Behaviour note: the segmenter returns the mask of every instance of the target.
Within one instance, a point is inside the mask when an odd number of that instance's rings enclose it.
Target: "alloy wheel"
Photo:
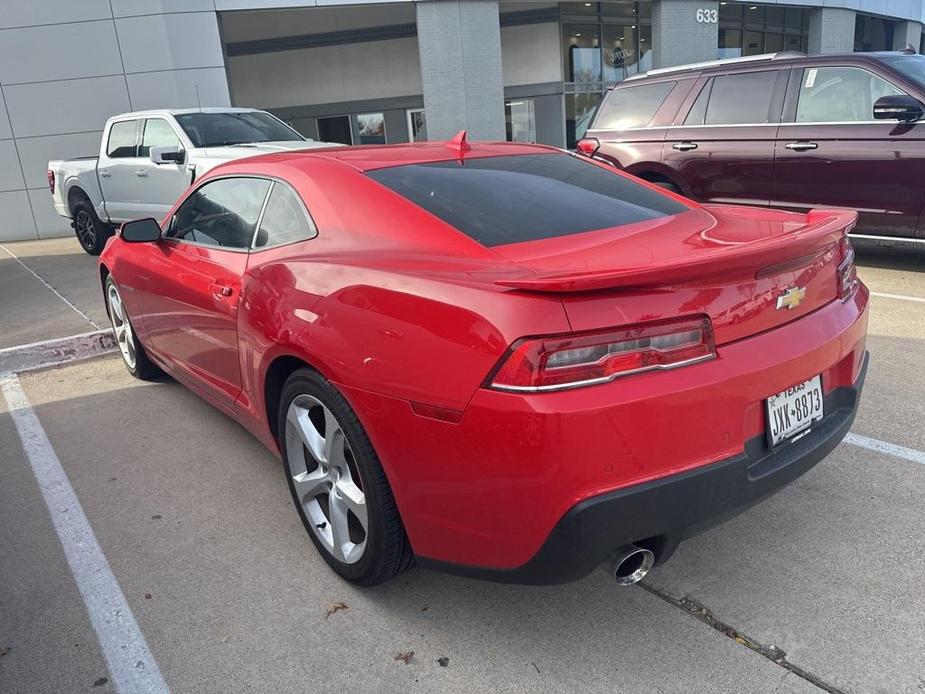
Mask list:
[[[287,462],[296,496],[317,539],[334,558],[345,564],[354,564],[362,558],[366,548],[368,532],[368,513],[363,485],[352,451],[341,426],[330,409],[317,399],[302,393],[294,398],[287,411],[285,429]]]
[[[87,211],[82,209],[78,211],[74,220],[75,230],[79,240],[84,247],[88,249],[93,248],[96,243],[96,230],[92,219]]]
[[[111,321],[120,351],[129,369],[135,370],[137,359],[131,325],[128,319],[119,293],[115,284],[110,284],[107,292]]]

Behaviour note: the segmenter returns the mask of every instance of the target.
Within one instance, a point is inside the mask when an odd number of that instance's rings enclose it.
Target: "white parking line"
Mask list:
[[[925,452],[886,442],[860,435],[850,433],[844,438],[844,442],[857,446],[883,453],[919,464],[925,465]]]
[[[925,298],[912,296],[878,292],[870,291],[871,296],[915,302],[921,303],[925,303]]]
[[[116,690],[124,693],[161,694],[169,690],[134,617],[55,452],[16,375],[0,373],[0,386],[63,548],[67,560],[90,617]]]
[[[47,288],[79,315],[97,329],[102,329],[102,326],[99,325],[80,309],[60,293],[42,277],[33,270],[17,256],[0,243],[0,248],[42,283]]]

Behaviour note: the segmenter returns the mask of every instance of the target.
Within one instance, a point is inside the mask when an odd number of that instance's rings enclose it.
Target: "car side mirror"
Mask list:
[[[149,156],[152,162],[156,164],[183,164],[185,161],[185,150],[178,146],[159,146],[150,148]]]
[[[925,106],[915,98],[904,94],[885,96],[878,98],[873,106],[873,115],[875,119],[894,120],[905,122],[912,122],[920,120],[925,114]]]
[[[126,222],[121,225],[120,235],[123,241],[131,243],[135,243],[154,242],[159,240],[161,236],[161,231],[158,221],[152,218],[144,218]]]

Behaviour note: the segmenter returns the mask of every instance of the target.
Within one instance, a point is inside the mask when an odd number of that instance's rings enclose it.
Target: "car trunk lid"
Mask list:
[[[707,314],[711,319],[717,345],[769,330],[801,317],[838,298],[837,266],[840,258],[839,242],[857,219],[854,212],[835,210],[815,210],[806,215],[748,208],[711,206],[695,208],[680,214],[609,229],[492,248],[499,254],[528,271],[516,277],[498,279],[495,284],[526,291],[560,294],[573,331],[584,331],[688,315]]]

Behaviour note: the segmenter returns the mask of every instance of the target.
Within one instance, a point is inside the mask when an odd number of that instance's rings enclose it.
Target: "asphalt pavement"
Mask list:
[[[871,287],[870,372],[853,435],[803,478],[740,517],[683,544],[674,557],[637,587],[617,588],[602,569],[578,583],[549,587],[508,586],[452,577],[417,567],[376,589],[358,589],[338,579],[318,557],[292,508],[279,462],[238,425],[168,378],[149,384],[132,379],[114,355],[21,375],[15,379],[76,496],[76,506],[47,507],[33,467],[41,436],[21,436],[9,411],[10,382],[0,411],[0,693],[116,691],[114,678],[51,517],[65,523],[82,513],[132,616],[164,683],[174,692],[821,692],[925,692],[925,525],[921,501],[925,487],[925,370],[925,255],[896,250],[860,253],[861,278]],[[105,320],[93,259],[83,254],[72,239],[4,245],[18,260],[0,250],[0,347],[88,331]],[[871,447],[870,441],[902,446],[898,454]]]

